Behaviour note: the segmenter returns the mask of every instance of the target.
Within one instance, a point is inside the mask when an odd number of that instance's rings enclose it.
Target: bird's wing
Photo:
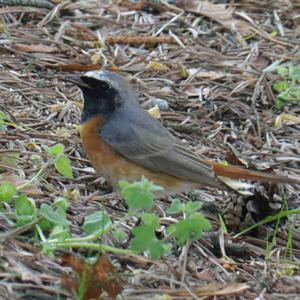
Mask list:
[[[151,117],[145,112],[139,111],[139,115],[129,119],[128,115],[122,118],[122,114],[117,114],[103,125],[100,129],[101,138],[113,148],[118,153],[127,159],[132,161],[142,166],[151,170],[163,172],[188,181],[193,181],[205,185],[215,186],[220,188],[222,185],[215,176],[212,166],[199,159],[193,152],[178,144],[173,136],[156,120]]]

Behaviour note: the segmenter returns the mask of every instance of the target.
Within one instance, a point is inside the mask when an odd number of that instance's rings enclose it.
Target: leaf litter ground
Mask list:
[[[293,176],[299,176],[300,149],[299,102],[286,102],[282,109],[276,108],[276,94],[272,88],[273,83],[280,79],[277,74],[261,72],[275,62],[288,63],[299,67],[300,5],[293,1],[231,1],[230,5],[215,1],[203,2],[197,0],[180,1],[53,1],[53,9],[28,6],[0,6],[1,28],[1,90],[0,107],[2,112],[10,117],[10,124],[1,130],[0,158],[1,182],[9,179],[19,186],[39,171],[31,159],[32,154],[42,155],[41,148],[63,142],[74,169],[75,180],[67,180],[50,168],[40,182],[23,190],[39,204],[50,203],[57,196],[64,196],[71,200],[68,216],[74,234],[79,234],[84,217],[104,207],[114,221],[121,219],[127,211],[123,201],[111,191],[104,179],[96,175],[83,154],[78,132],[82,102],[78,89],[63,82],[60,78],[71,72],[92,70],[104,67],[127,76],[140,98],[145,110],[159,104],[162,123],[180,140],[203,157],[263,169],[271,168]],[[177,249],[162,260],[154,260],[137,255],[110,255],[110,259],[121,273],[124,299],[185,299],[217,297],[224,299],[300,299],[299,261],[300,257],[300,215],[292,215],[292,252],[287,255],[288,222],[282,221],[276,233],[276,244],[269,246],[275,226],[268,225],[234,239],[234,234],[262,219],[265,215],[277,213],[286,199],[290,208],[299,208],[299,185],[282,188],[259,185],[253,198],[240,197],[210,189],[204,189],[188,196],[205,202],[203,212],[212,222],[214,230],[201,240]],[[62,263],[60,251],[55,259],[44,256],[29,235],[10,234],[1,245],[0,260],[1,274],[0,289],[2,299],[72,299],[72,295],[63,283],[70,268]],[[163,223],[170,221],[164,213],[171,199],[160,199],[155,205]],[[220,222],[218,215],[224,212],[229,234],[219,234]],[[121,248],[128,246],[128,242],[119,243],[109,236],[107,243]],[[5,220],[0,219],[1,231],[12,230]],[[135,222],[125,225],[130,233]],[[266,209],[258,204],[272,202]],[[81,254],[88,256],[87,250],[76,250]],[[181,195],[184,202],[188,195]]]

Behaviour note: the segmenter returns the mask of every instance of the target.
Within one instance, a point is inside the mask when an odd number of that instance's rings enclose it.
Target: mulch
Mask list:
[[[275,73],[262,72],[265,68],[275,63],[291,63],[299,67],[300,23],[300,5],[290,0],[268,1],[157,1],[67,1],[54,1],[50,7],[18,6],[2,6],[0,1],[1,60],[0,79],[0,110],[10,117],[10,124],[0,129],[0,169],[16,180],[28,180],[38,172],[39,166],[31,160],[33,154],[43,155],[43,149],[58,142],[63,144],[72,163],[75,179],[71,181],[61,176],[52,168],[47,170],[36,186],[25,191],[39,204],[52,202],[55,197],[63,196],[71,200],[67,218],[72,222],[72,232],[78,235],[85,216],[104,207],[114,221],[120,220],[127,211],[122,199],[113,193],[104,179],[97,176],[83,153],[79,136],[80,113],[82,106],[81,94],[77,87],[65,83],[62,78],[68,74],[103,68],[117,72],[128,78],[146,110],[161,104],[161,122],[188,147],[207,159],[237,163],[257,170],[269,170],[296,177],[300,175],[300,125],[292,121],[285,121],[279,129],[274,125],[283,112],[297,117],[300,113],[299,102],[289,102],[282,108],[276,107],[276,93],[271,87],[280,77]],[[184,202],[190,197],[204,202],[203,212],[212,222],[214,230],[200,240],[175,250],[159,261],[138,255],[109,255],[123,280],[123,295],[125,299],[222,299],[300,299],[300,217],[296,214],[275,224],[267,224],[238,237],[234,235],[269,215],[278,213],[283,207],[293,209],[300,208],[299,186],[275,186],[255,185],[255,196],[248,197],[206,188],[193,194],[179,196]],[[43,254],[34,237],[24,234],[10,236],[0,244],[0,299],[73,299],[73,294],[62,286],[61,279],[71,269],[61,265],[60,250],[54,258]],[[170,203],[170,198],[156,201],[156,209],[164,219],[163,213]],[[0,215],[0,230],[8,232],[14,228]],[[107,242],[121,248],[128,246],[128,241],[122,243],[109,236]],[[221,213],[227,223],[228,233],[219,232]],[[78,249],[72,252],[85,256],[97,254]],[[130,231],[137,220],[125,227]],[[292,242],[290,252],[286,246]]]

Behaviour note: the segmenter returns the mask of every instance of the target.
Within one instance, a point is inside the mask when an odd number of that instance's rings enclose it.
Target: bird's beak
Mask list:
[[[63,78],[63,79],[68,82],[70,82],[76,85],[81,88],[81,87],[88,88],[92,88],[89,85],[82,80],[82,75],[68,75]]]

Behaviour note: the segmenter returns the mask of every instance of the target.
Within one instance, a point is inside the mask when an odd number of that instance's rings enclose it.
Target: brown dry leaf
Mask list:
[[[137,2],[138,3],[128,5],[129,9],[131,9],[139,11],[144,11],[142,10],[148,11],[150,10],[154,13],[152,14],[157,14],[163,12],[167,10],[167,8],[163,6],[158,3],[154,3],[154,1],[149,1],[141,0]]]
[[[107,293],[110,297],[114,298],[121,293],[122,289],[123,289],[117,274],[117,269],[113,266],[108,257],[106,254],[102,254],[102,255],[98,261],[95,265],[95,269],[98,280],[100,280],[101,283],[103,288]]]
[[[251,66],[252,66],[256,68],[262,70],[264,69],[272,63],[271,59],[268,57],[264,55],[259,54],[251,60]]]
[[[83,281],[85,285],[84,289],[85,289],[83,297],[84,300],[95,299],[99,299],[100,295],[105,291],[108,295],[114,299],[120,294],[123,288],[122,287],[120,281],[117,276],[117,272],[116,268],[112,265],[107,255],[103,254],[94,265],[86,262],[83,260],[71,254],[67,253],[62,255],[62,264],[67,265],[75,270],[79,274],[80,278],[79,282],[67,275],[62,276],[62,284],[68,289],[72,291],[78,290],[80,283],[81,285]]]
[[[236,265],[235,264],[225,263],[227,264],[223,264],[223,267],[229,272],[233,272],[231,273],[236,272]]]
[[[17,44],[13,45],[13,47],[15,50],[28,53],[58,53],[63,51],[55,47],[51,47],[46,45],[40,44],[32,44],[28,45],[24,44]]]
[[[62,286],[68,290],[69,291],[75,291],[77,290],[77,286],[78,286],[77,280],[74,280],[76,279],[70,277],[69,274],[65,273],[66,274],[63,274],[61,278],[61,282]]]
[[[235,19],[233,16],[234,8],[230,7],[227,8],[227,4],[214,4],[206,1],[194,0],[177,0],[176,5],[186,11],[205,16],[214,20],[219,23],[224,27],[229,30],[235,30],[235,29],[241,33],[246,34],[251,34],[251,26],[244,21]]]
[[[16,186],[17,188],[27,183],[27,180],[24,179],[18,176],[13,173],[7,172],[0,174],[0,184],[1,184],[5,182],[9,182]],[[36,183],[32,183],[30,184],[25,186],[24,188],[18,189],[20,192],[25,193],[30,196],[35,196],[35,197],[44,195],[43,194],[43,192],[37,187]]]
[[[65,33],[69,35],[78,40],[87,41],[98,41],[98,38],[96,34],[90,29],[78,23],[72,23],[70,27],[66,29]]]
[[[67,289],[73,292],[78,291],[79,287],[84,289],[83,300],[95,299],[99,299],[99,296],[102,294],[103,290],[101,283],[95,277],[95,273],[93,264],[88,263],[72,254],[68,253],[62,254],[62,265],[66,265],[72,268],[80,276],[80,280],[72,277],[67,274],[64,274],[61,279],[62,285]]]
[[[78,273],[82,273],[84,269],[86,262],[85,264],[84,260],[77,257],[70,253],[63,253],[61,257],[62,263],[62,265],[66,265],[70,267],[76,271]]]
[[[239,157],[238,151],[236,151],[233,147],[229,146],[230,149],[229,149],[225,155],[225,159],[229,164],[234,165],[242,166],[247,168],[248,167],[248,163],[244,160]]]

